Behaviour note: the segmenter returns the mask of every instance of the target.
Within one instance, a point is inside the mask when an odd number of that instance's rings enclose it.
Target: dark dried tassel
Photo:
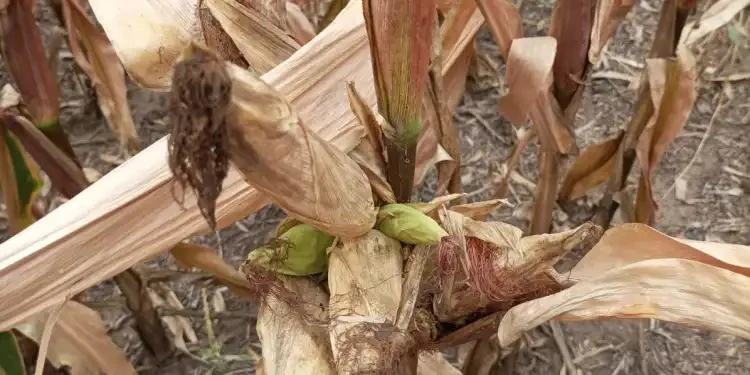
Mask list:
[[[216,56],[206,51],[195,48],[191,56],[177,64],[174,69],[169,107],[171,134],[168,144],[170,169],[175,177],[175,182],[180,184],[184,192],[185,185],[189,185],[196,194],[200,211],[213,231],[217,228],[215,215],[216,201],[222,190],[222,184],[227,174],[229,165],[227,124],[232,85],[230,76],[223,62]],[[173,188],[173,194],[178,202],[182,202],[184,198],[177,198]]]

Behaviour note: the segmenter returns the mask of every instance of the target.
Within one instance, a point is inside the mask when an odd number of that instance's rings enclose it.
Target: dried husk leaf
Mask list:
[[[198,11],[198,17],[204,42],[209,48],[217,53],[223,59],[243,68],[248,68],[248,63],[232,39],[223,28],[220,22],[213,16],[212,12],[207,6],[205,2],[201,1]]]
[[[448,234],[436,221],[419,210],[407,204],[396,204],[381,205],[375,228],[390,237],[398,240],[403,243],[417,245],[432,245],[440,243],[441,239]]]
[[[552,70],[556,53],[557,43],[554,37],[531,37],[516,39],[512,42],[509,53],[506,75],[509,92],[500,99],[500,112],[511,121],[516,128],[522,128],[527,118],[530,118],[543,146],[548,149],[564,154],[572,151],[575,144],[575,138],[569,126],[565,126],[566,120],[560,107],[551,95],[551,87],[553,80]]]
[[[269,243],[251,252],[247,258],[247,262],[269,269],[275,272],[291,276],[307,276],[321,273],[326,270],[328,249],[333,243],[334,237],[322,232],[307,224],[299,224],[285,231]]]
[[[589,222],[571,230],[559,233],[527,236],[522,238],[522,231],[517,227],[500,222],[485,222],[475,221],[454,211],[442,211],[441,219],[449,234],[458,239],[459,249],[450,249],[454,254],[446,252],[443,247],[439,256],[442,272],[440,277],[441,289],[435,300],[434,307],[437,317],[442,321],[454,321],[468,314],[479,311],[493,304],[508,304],[548,294],[558,288],[555,281],[546,276],[548,270],[568,252],[578,246],[586,246],[599,238],[601,231]]]
[[[330,321],[330,338],[338,374],[354,374],[366,371],[385,371],[394,366],[394,360],[405,353],[397,347],[405,341],[404,333],[393,330],[400,303],[402,290],[401,286],[403,261],[400,242],[376,230],[372,230],[364,236],[340,241],[330,255],[328,280],[331,297],[329,307]]]
[[[280,29],[285,30],[287,19],[286,7],[287,0],[233,0],[248,8],[252,9],[271,22],[271,24]]]
[[[583,196],[591,189],[609,180],[610,177],[615,167],[617,150],[623,138],[624,133],[620,132],[618,136],[593,145],[587,148],[578,156],[566,175],[557,195],[559,202],[565,202],[579,198]]]
[[[362,235],[373,227],[376,213],[367,177],[357,164],[345,154],[321,138],[302,123],[297,113],[281,94],[257,77],[232,66],[233,76],[242,79],[244,84],[234,84],[232,89],[233,105],[229,133],[229,153],[235,167],[241,171],[245,180],[269,197],[290,216],[309,224],[335,236],[350,237]]]
[[[264,74],[272,69],[280,62],[290,57],[301,46],[294,39],[267,18],[268,13],[264,14],[254,8],[245,6],[236,0],[201,0],[221,25],[223,30],[230,36],[252,70],[257,74]]]
[[[172,177],[167,164],[167,138],[156,142],[33,225],[0,245],[0,294],[0,300],[7,301],[7,308],[0,311],[0,330],[7,330],[24,319],[62,301],[67,293],[77,293],[119,273],[136,263],[162,253],[187,237],[208,232],[208,226],[202,218],[194,197],[190,194],[180,206],[172,197]],[[292,104],[309,127],[344,153],[353,149],[365,133],[348,107],[348,99],[341,83],[353,81],[364,100],[374,109],[376,101],[373,86],[368,46],[360,2],[350,2],[339,17],[313,40],[262,78],[278,89]],[[116,2],[92,0],[90,4],[129,73],[140,71],[140,77],[160,77],[160,73],[170,72],[178,53],[170,55],[172,47],[180,51],[185,44],[176,44],[154,30],[177,29],[177,35],[191,27],[170,24],[162,13],[169,14],[170,8],[139,7],[143,0]],[[270,200],[245,183],[236,169],[231,167],[217,205],[218,228],[222,228],[269,204]],[[143,212],[159,212],[152,220],[143,220]],[[189,19],[194,12],[187,8],[178,19]],[[163,60],[159,59],[159,46],[165,46]],[[133,28],[125,27],[122,18],[128,18]],[[57,270],[65,267],[65,277],[59,277]],[[169,81],[165,79],[159,87],[169,87]],[[174,3],[153,2],[160,7]],[[133,37],[133,29],[137,32],[141,39]],[[309,65],[322,68],[310,70]],[[139,18],[145,12],[147,19]]]
[[[47,359],[56,367],[67,366],[70,370],[71,375],[100,374],[136,374],[135,370],[119,347],[113,343],[107,332],[105,325],[98,313],[75,301],[68,301],[61,309],[57,318],[47,349]],[[20,333],[39,344],[47,321],[48,313],[43,313],[15,327]]]
[[[429,217],[437,218],[436,213],[439,208],[448,203],[452,201],[465,196],[467,194],[459,193],[451,194],[439,196],[435,198],[431,201],[426,203],[410,203],[406,205],[416,209],[425,214],[431,216]]]
[[[125,81],[125,72],[108,38],[88,16],[87,12],[78,0],[64,0],[62,4],[70,49],[78,65],[87,75],[91,80],[97,95],[97,102],[111,129],[117,136],[122,145],[129,147],[130,151],[135,151],[140,148],[137,134],[127,99],[127,89]]]
[[[598,62],[600,54],[611,37],[615,32],[620,23],[621,23],[635,4],[635,0],[598,0],[592,26],[590,44],[588,55],[589,62],[594,65]]]
[[[307,375],[311,374],[336,375],[327,328],[323,325],[311,324],[309,320],[324,321],[328,314],[328,295],[309,278],[278,276],[285,288],[300,298],[295,307],[273,295],[266,296],[260,306],[256,328],[262,349],[262,363],[264,375]]]
[[[509,53],[513,40],[519,38],[523,38],[523,26],[521,17],[515,5],[507,0],[476,0],[492,33],[496,43],[498,44],[499,50],[507,64],[509,60]]]
[[[290,1],[286,1],[287,23],[287,28],[290,35],[295,41],[301,45],[305,44],[314,38],[317,33],[314,27],[298,5]]]
[[[696,97],[695,81],[696,75],[694,58],[686,48],[679,48],[676,60],[658,59],[648,59],[647,64],[649,84],[654,110],[648,123],[639,138],[636,150],[641,167],[641,175],[636,202],[636,221],[648,224],[653,222],[657,205],[653,195],[651,183],[653,172],[664,153],[682,129],[691,113]]]

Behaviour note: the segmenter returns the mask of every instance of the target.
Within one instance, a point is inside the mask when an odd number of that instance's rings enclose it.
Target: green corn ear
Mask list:
[[[442,238],[449,235],[436,221],[410,205],[404,204],[389,204],[381,207],[378,215],[378,219],[376,223],[376,229],[390,237],[398,240],[403,243],[417,245],[421,245],[438,244]]]
[[[324,272],[327,267],[327,250],[333,243],[335,237],[325,233],[308,224],[298,224],[286,230],[270,243],[251,252],[248,256],[247,261],[282,274],[293,276],[308,276]]]

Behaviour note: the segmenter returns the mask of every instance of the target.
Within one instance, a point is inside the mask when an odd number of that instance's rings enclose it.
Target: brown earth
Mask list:
[[[718,76],[747,71],[750,64],[750,41],[747,37],[749,9],[732,21],[747,35],[731,40],[725,26],[706,42],[700,61],[699,96],[688,123],[659,165],[654,183],[656,196],[661,198],[656,228],[673,236],[750,245],[750,100],[750,80],[725,83],[708,81],[706,72],[715,69]],[[118,289],[111,280],[89,289],[88,296],[92,306],[104,315],[114,340],[121,345],[142,374],[254,374],[254,354],[259,352],[254,328],[256,307],[208,281],[192,281],[191,272],[180,270],[166,254],[145,263],[146,270],[170,270],[168,285],[186,308],[179,314],[189,317],[200,341],[186,345],[191,354],[177,356],[157,366],[137,335]],[[750,343],[734,336],[687,328],[664,322],[610,321],[563,324],[565,338],[581,374],[687,374],[748,374]],[[505,70],[489,31],[482,30],[478,38],[479,52],[491,62],[473,70],[466,93],[454,117],[460,129],[464,164],[462,181],[472,201],[490,198],[491,181],[497,177],[516,140],[510,124],[498,114],[497,103],[505,84],[496,72]],[[57,66],[63,101],[62,124],[71,136],[74,149],[85,166],[104,174],[126,160],[97,108],[83,74],[78,71],[68,50],[62,50]],[[580,149],[613,136],[630,117],[635,99],[628,81],[604,78],[590,80],[576,123]],[[640,71],[653,34],[661,0],[641,1],[617,32],[596,72],[610,71],[633,75]],[[220,232],[226,261],[238,266],[249,250],[260,244],[283,216],[277,208],[267,208]],[[165,135],[165,96],[130,86],[128,97],[143,147]],[[544,328],[531,332],[517,363],[516,374],[559,374],[562,367],[561,355],[551,335]],[[593,192],[555,215],[554,231],[571,228],[587,220],[602,192]],[[200,289],[222,294],[227,310],[212,317],[220,349],[219,356],[209,350]],[[525,2],[521,7],[527,36],[545,35],[553,1]],[[501,209],[494,217],[525,228],[531,195],[522,185],[514,184],[510,200],[514,208]],[[533,182],[536,178],[536,146],[526,150],[519,172]],[[43,5],[38,16],[47,42],[58,31],[53,13]],[[670,187],[682,172],[688,180],[686,199],[678,200]],[[422,190],[425,198],[430,198],[434,180],[431,176]],[[216,237],[195,239],[217,248]],[[7,72],[0,69],[0,83],[10,82]],[[7,224],[0,217],[0,229]],[[56,206],[63,201],[54,197]]]

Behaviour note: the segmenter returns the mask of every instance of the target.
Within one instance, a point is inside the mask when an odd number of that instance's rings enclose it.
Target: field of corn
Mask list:
[[[750,367],[750,107],[750,0],[71,0],[3,0],[0,9],[0,375],[51,374],[467,374],[742,374]]]

